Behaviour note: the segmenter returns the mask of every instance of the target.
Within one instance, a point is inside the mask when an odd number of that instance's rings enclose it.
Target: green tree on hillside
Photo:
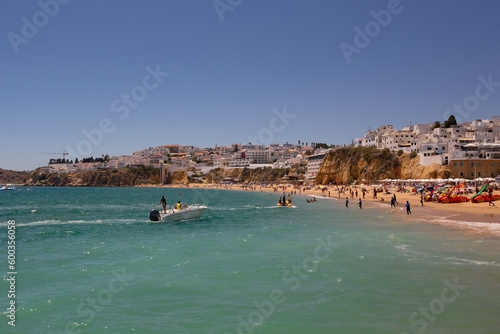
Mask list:
[[[444,122],[442,126],[444,128],[449,128],[454,125],[457,125],[457,123],[456,119],[454,115],[450,115],[447,121]]]
[[[441,127],[441,123],[439,121],[435,121],[432,127],[432,129],[439,128]]]

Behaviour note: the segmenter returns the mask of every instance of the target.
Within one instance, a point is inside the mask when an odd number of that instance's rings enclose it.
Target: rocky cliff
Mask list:
[[[95,171],[90,171],[70,173],[45,173],[38,169],[29,173],[25,174],[23,179],[19,179],[18,184],[23,184],[29,186],[72,186],[76,187],[85,186],[90,186],[94,187],[107,186],[115,187],[124,186],[135,186],[156,184],[160,184],[160,170],[148,167],[142,167],[140,168],[130,168]],[[219,168],[211,170],[208,174],[204,175],[204,179],[206,183],[218,183],[225,178],[230,178],[233,180],[243,182],[274,182],[290,172],[290,169],[273,169],[268,167],[255,169],[241,168],[237,168],[225,169]],[[168,175],[166,183],[175,185],[186,184],[190,182],[196,182],[196,180],[189,177],[187,171],[177,171]]]
[[[408,154],[396,154],[387,149],[381,150],[371,147],[359,147],[355,148],[342,148],[328,153],[325,157],[316,177],[316,184],[327,184],[334,181],[338,184],[349,184],[353,182],[362,183],[367,183],[388,178],[391,179],[416,179],[439,178],[448,178],[451,174],[449,167],[438,164],[433,164],[429,166],[424,166],[420,165],[418,156],[412,157]]]
[[[98,187],[103,186],[133,186],[149,184],[158,184],[160,180],[159,169],[144,167],[139,168],[130,168],[96,171],[91,171],[71,173],[44,173],[37,169],[30,174],[24,185],[33,186],[94,186]]]
[[[24,184],[30,173],[31,172],[23,172],[15,171],[0,169],[0,184],[4,185],[9,183],[12,184]]]
[[[166,181],[167,184],[177,185],[190,183],[189,182],[188,176],[188,172],[186,171],[175,171],[177,172],[170,173]]]

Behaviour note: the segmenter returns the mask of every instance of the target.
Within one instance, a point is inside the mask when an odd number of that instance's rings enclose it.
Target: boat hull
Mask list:
[[[164,222],[180,221],[185,220],[195,219],[201,216],[208,207],[202,206],[197,206],[193,207],[191,206],[180,210],[174,209],[170,209],[165,213],[161,211],[159,213],[161,219],[158,221]],[[153,221],[157,221],[157,220],[150,219]]]

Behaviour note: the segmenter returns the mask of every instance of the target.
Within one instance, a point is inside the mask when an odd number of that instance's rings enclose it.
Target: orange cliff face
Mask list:
[[[448,178],[452,175],[449,166],[440,165],[436,163],[428,166],[424,166],[420,165],[418,156],[411,158],[409,154],[398,155],[388,150],[380,150],[373,147],[360,147],[356,148],[342,148],[338,150],[330,152],[326,155],[316,177],[316,184],[321,184],[325,185],[332,181],[338,184],[349,184],[353,182],[362,183],[369,183],[388,178],[391,179],[417,179],[440,178]]]

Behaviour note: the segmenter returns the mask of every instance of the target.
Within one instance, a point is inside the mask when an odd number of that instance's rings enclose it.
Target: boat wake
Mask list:
[[[457,264],[461,265],[470,264],[480,265],[491,266],[495,266],[500,267],[500,264],[494,262],[480,261],[465,259],[453,257],[447,257],[446,260],[451,260],[453,264]]]
[[[245,206],[233,207],[211,207],[210,209],[214,211],[241,211],[260,210],[275,209],[280,208],[282,208],[276,205],[268,206],[247,205],[243,205]],[[293,206],[287,208],[297,208],[297,207],[293,205]]]
[[[45,220],[30,222],[17,222],[16,225],[18,227],[23,227],[44,226],[67,225],[92,225],[113,224],[133,224],[138,223],[143,221],[136,219],[117,219],[95,220],[69,220],[67,221],[63,220],[59,220],[51,219],[49,220]]]

